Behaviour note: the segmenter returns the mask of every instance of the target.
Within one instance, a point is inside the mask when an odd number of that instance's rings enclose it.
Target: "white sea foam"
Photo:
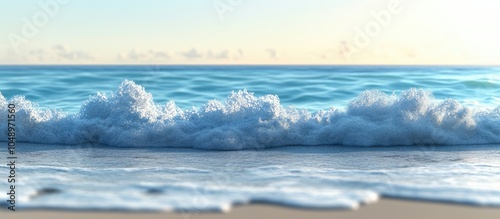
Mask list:
[[[429,91],[418,89],[410,89],[397,94],[389,95],[377,90],[368,90],[351,100],[345,109],[331,108],[327,110],[316,112],[282,106],[277,95],[256,96],[245,90],[231,93],[225,101],[211,100],[197,109],[180,109],[173,101],[162,105],[154,102],[152,95],[143,88],[132,81],[125,80],[118,89],[110,94],[99,93],[89,98],[81,107],[78,114],[69,114],[55,110],[38,108],[36,104],[20,96],[7,100],[0,94],[0,122],[6,124],[8,103],[15,103],[17,111],[16,115],[17,141],[48,144],[77,144],[90,143],[129,147],[151,146],[168,147],[187,147],[220,150],[234,150],[292,145],[345,145],[368,146],[417,145],[459,145],[500,143],[500,106],[493,109],[484,109],[468,107],[453,99],[436,100]],[[0,132],[7,133],[6,126],[0,126]]]
[[[173,148],[142,148],[86,147],[21,143],[23,183],[22,190],[16,197],[20,202],[15,206],[21,209],[75,209],[176,211],[227,211],[234,205],[259,202],[314,209],[351,209],[377,201],[381,197],[391,197],[450,202],[482,206],[500,207],[500,148],[496,145],[440,147],[384,147],[364,148],[320,146],[283,147],[265,150],[221,151],[207,151]],[[0,187],[8,189],[8,181],[1,180]],[[0,200],[8,200],[7,193],[0,193]]]

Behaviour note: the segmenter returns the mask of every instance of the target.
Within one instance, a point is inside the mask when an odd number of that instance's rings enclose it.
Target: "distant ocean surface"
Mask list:
[[[0,66],[0,133],[6,133],[0,140],[4,146],[7,140],[7,107],[10,102],[16,105],[16,133],[19,161],[19,208],[46,208],[191,211],[229,210],[232,205],[259,201],[308,208],[355,208],[364,203],[374,202],[381,196],[463,203],[475,205],[500,206],[500,67],[404,66],[96,66]],[[0,180],[0,190],[9,188],[6,180]],[[7,198],[6,192],[0,192],[0,198]],[[0,170],[6,174],[9,168],[4,166]]]

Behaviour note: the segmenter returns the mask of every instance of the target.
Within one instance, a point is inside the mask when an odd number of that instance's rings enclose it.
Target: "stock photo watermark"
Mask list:
[[[38,2],[39,9],[30,16],[22,19],[23,24],[18,32],[10,32],[7,37],[11,45],[12,50],[17,54],[22,50],[21,48],[29,43],[29,41],[36,37],[39,33],[41,29],[48,25],[49,22],[60,13],[62,6],[66,5],[72,0],[43,0]]]
[[[346,59],[350,59],[351,56],[356,53],[359,53],[370,45],[374,38],[380,35],[384,28],[389,27],[392,22],[393,17],[400,14],[403,9],[401,0],[390,0],[385,6],[385,8],[378,10],[372,10],[370,13],[371,20],[367,21],[362,27],[357,26],[354,30],[354,35],[351,41],[344,41],[340,42],[340,49],[342,56]]]
[[[220,20],[223,21],[225,20],[225,17],[227,13],[233,12],[236,8],[236,7],[240,5],[243,0],[214,0],[213,5],[215,11],[219,17]]]
[[[16,160],[17,162],[16,147],[16,106],[13,102],[8,105],[7,127],[8,127],[8,153],[7,160],[10,161],[6,164],[9,168],[9,174],[7,180],[9,184],[8,190],[9,192],[7,193],[8,197],[7,204],[8,202],[8,209],[12,211],[16,211]]]

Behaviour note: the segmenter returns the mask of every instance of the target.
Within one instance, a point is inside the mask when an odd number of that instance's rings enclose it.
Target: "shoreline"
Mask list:
[[[19,210],[15,212],[4,210],[0,210],[0,218],[20,219],[35,218],[50,218],[54,219],[65,218],[79,219],[94,218],[110,219],[147,218],[158,219],[162,218],[195,219],[223,219],[236,218],[240,219],[269,218],[283,218],[292,219],[296,218],[321,219],[339,218],[354,219],[374,219],[378,218],[385,219],[396,219],[439,218],[468,219],[473,218],[490,219],[498,219],[500,216],[500,208],[491,207],[471,206],[466,205],[403,199],[383,198],[374,203],[363,205],[358,209],[354,210],[322,210],[295,208],[278,205],[257,203],[253,204],[241,205],[234,206],[229,212],[223,213],[191,213],[169,212],[139,212],[117,211],[90,211],[56,210]]]

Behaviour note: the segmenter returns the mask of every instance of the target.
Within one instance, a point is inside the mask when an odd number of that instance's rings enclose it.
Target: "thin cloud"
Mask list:
[[[119,54],[118,56],[118,60],[121,61],[150,61],[161,60],[170,59],[170,54],[169,56],[168,52],[158,51],[154,50],[142,51],[138,49],[134,49],[124,54]]]
[[[222,52],[214,53],[210,50],[207,53],[207,58],[210,59],[228,59],[229,57],[229,52],[226,50],[220,51]]]
[[[199,52],[194,48],[193,48],[189,50],[184,52],[180,52],[179,54],[184,57],[188,59],[198,59],[203,58],[203,53]]]
[[[51,49],[56,50],[62,52],[63,52],[67,51],[67,47],[61,44],[58,44],[51,47],[53,48]]]
[[[244,54],[243,50],[241,49],[237,49],[236,52],[232,57],[233,60],[240,60],[238,59],[243,58]]]
[[[277,51],[274,49],[268,49],[265,51],[267,51],[270,58],[273,59],[277,59]]]
[[[171,57],[167,54],[169,53],[158,51],[150,50],[149,52],[152,56],[153,54],[153,57],[160,59],[168,59]]]
[[[77,61],[93,60],[94,58],[93,56],[86,52],[81,50],[70,50],[65,46],[61,44],[59,44],[52,46],[53,53],[54,52],[55,52],[58,59],[68,60]]]
[[[239,59],[244,55],[243,50],[239,49],[233,52],[228,51],[230,50],[225,50],[215,51],[209,50],[205,52],[199,50],[195,48],[191,48],[191,49],[186,51],[182,51],[178,53],[181,57],[186,58],[192,60],[204,59],[209,60],[227,60],[231,58],[235,59]]]

